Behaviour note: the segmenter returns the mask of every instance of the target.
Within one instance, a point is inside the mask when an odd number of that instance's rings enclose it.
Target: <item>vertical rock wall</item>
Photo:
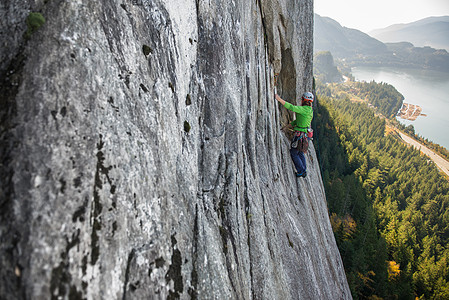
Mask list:
[[[179,1],[175,0],[23,1],[8,0],[1,3],[1,103],[0,298],[48,299],[52,298],[89,299],[350,299],[350,293],[328,218],[324,192],[313,145],[307,156],[308,178],[296,180],[289,154],[289,142],[279,128],[287,121],[287,113],[273,100],[273,74],[279,73],[279,93],[291,102],[312,85],[313,0],[289,1],[234,0],[226,3],[216,0]],[[27,37],[26,19],[30,12],[40,12],[46,22]]]

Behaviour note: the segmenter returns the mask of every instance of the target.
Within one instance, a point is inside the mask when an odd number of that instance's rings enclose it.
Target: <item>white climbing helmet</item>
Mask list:
[[[302,101],[308,101],[313,102],[314,98],[313,94],[310,92],[305,92],[302,96]]]

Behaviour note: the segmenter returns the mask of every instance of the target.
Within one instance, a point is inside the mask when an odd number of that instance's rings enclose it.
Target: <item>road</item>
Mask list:
[[[423,153],[429,157],[448,177],[449,175],[449,162],[428,148],[413,139],[399,131],[399,133],[402,139],[407,143],[418,149]]]

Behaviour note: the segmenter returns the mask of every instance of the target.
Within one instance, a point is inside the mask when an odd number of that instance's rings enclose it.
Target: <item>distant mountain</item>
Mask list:
[[[332,54],[328,51],[317,52],[314,56],[314,60],[313,69],[314,75],[319,81],[325,83],[340,82],[344,81],[342,75],[335,65],[334,60]]]
[[[377,29],[369,32],[369,35],[385,43],[400,42],[411,42],[414,46],[419,47],[429,46],[438,49],[445,49],[449,51],[449,16],[443,16],[441,17],[430,17],[415,22],[404,24],[397,24],[381,29]]]
[[[358,30],[344,27],[333,19],[315,14],[314,19],[314,53],[325,51],[330,51],[333,57],[342,61],[348,67],[360,65],[371,66],[383,66],[407,68],[412,68],[429,69],[449,72],[449,53],[443,49],[438,50],[430,47],[415,47],[411,42],[388,43],[384,43]],[[427,24],[435,24],[431,18],[416,22],[416,24],[423,26]],[[401,28],[402,24],[396,27]]]
[[[327,51],[331,51],[334,56],[338,58],[352,57],[362,55],[372,55],[387,52],[387,48],[383,43],[360,31],[359,30],[343,27],[333,19],[315,14],[314,17],[314,52]]]

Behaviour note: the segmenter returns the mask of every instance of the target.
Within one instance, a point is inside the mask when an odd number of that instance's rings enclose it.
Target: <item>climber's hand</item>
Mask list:
[[[275,94],[275,99],[283,105],[285,104],[285,102],[279,95]]]

